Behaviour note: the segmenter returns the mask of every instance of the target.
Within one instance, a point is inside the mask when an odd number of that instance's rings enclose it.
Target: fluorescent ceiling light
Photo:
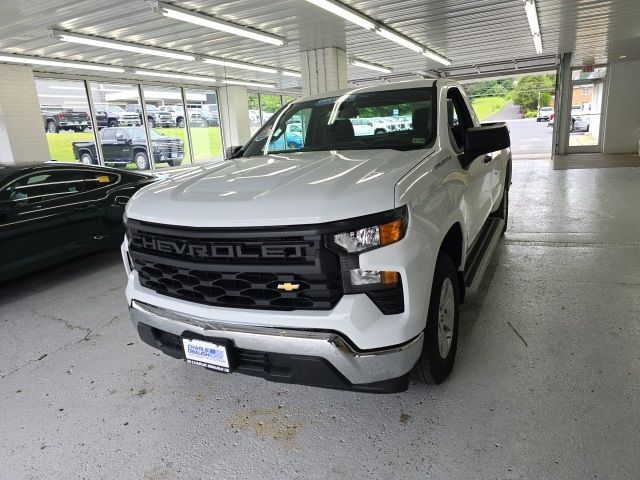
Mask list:
[[[354,66],[368,69],[384,73],[391,73],[392,69],[371,63],[359,60],[353,59],[350,63]]]
[[[250,64],[243,63],[234,61],[230,61],[222,59],[208,58],[204,58],[203,61],[205,63],[227,67],[242,69],[252,71],[277,74],[277,69],[273,68]]]
[[[251,28],[239,25],[195,12],[166,4],[160,3],[159,5],[160,13],[164,16],[174,19],[237,35],[278,46],[283,46],[286,40],[280,37],[255,30]]]
[[[53,32],[62,41],[111,49],[143,54],[188,61],[195,61],[195,55],[181,53],[153,47],[142,46],[135,44],[113,40],[64,32]]]
[[[187,74],[177,74],[154,71],[140,70],[136,70],[133,72],[137,75],[155,77],[175,79],[188,80],[207,82],[216,82],[216,79],[210,77],[202,76]]]
[[[302,74],[299,72],[282,70],[282,75],[291,77],[300,78],[302,77]]]
[[[423,54],[424,48],[419,44],[385,28],[380,28],[376,30],[379,35],[404,47],[414,51]]]
[[[438,54],[428,49],[424,49],[423,54],[424,56],[442,64],[446,66],[450,66],[452,63],[450,60],[445,57]]]
[[[56,94],[38,94],[39,97],[43,97],[43,98],[47,97],[52,98],[78,98],[82,99],[87,97],[84,95],[76,95]]]
[[[125,71],[123,68],[102,66],[98,65],[75,62],[60,61],[29,57],[25,57],[14,55],[0,55],[0,62],[20,63],[21,64],[39,65],[66,68],[100,71],[118,73],[122,73]]]
[[[274,88],[275,86],[276,85],[262,83],[245,81],[235,80],[224,80],[224,84],[237,85],[254,87],[263,88]]]
[[[527,18],[533,39],[536,52],[538,54],[542,53],[542,44],[541,35],[536,7],[535,0],[524,0],[524,5]]]
[[[336,15],[348,21],[368,30],[374,30],[377,25],[367,17],[347,7],[336,1],[330,0],[307,0],[307,1]]]

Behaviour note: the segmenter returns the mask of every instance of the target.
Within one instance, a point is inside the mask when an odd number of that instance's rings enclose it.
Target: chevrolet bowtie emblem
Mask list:
[[[289,292],[296,290],[298,290],[300,286],[299,284],[294,284],[290,283],[286,283],[278,284],[277,289],[279,290],[283,290]]]

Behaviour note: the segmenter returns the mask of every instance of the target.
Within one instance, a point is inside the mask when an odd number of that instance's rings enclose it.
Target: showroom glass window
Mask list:
[[[185,163],[190,163],[189,143],[187,133],[187,114],[182,99],[182,90],[177,87],[172,87],[149,85],[144,85],[143,90],[151,144],[153,152],[153,160],[155,168],[175,167]]]
[[[281,95],[270,95],[260,94],[260,101],[262,112],[262,122],[266,123],[271,117],[274,114],[282,107]]]
[[[222,160],[223,158],[222,140],[220,126],[218,104],[218,99],[216,91],[205,89],[185,89],[185,93],[187,104],[187,118],[190,128],[194,162],[199,163],[211,161]]]
[[[251,135],[255,134],[261,125],[260,109],[259,100],[259,95],[255,93],[249,93],[247,99],[248,97],[248,106],[249,122]]]
[[[153,165],[149,153],[146,133],[143,122],[142,103],[137,85],[113,83],[90,82],[90,92],[94,108],[94,113],[99,131],[98,135],[103,157],[104,163],[109,166],[131,169],[147,170]],[[91,145],[86,148],[92,155],[95,151],[95,145]]]
[[[94,142],[90,112],[84,81],[63,80],[43,78],[36,78],[36,87],[41,110],[44,131],[45,131],[51,159],[56,161],[69,162],[75,162],[79,160],[74,153],[73,142]]]

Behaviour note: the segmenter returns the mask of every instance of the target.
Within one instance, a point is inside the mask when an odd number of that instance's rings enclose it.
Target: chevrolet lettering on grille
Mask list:
[[[131,241],[135,246],[147,250],[152,250],[169,254],[185,256],[196,258],[222,258],[226,259],[235,258],[303,258],[305,254],[305,248],[309,245],[303,244],[257,244],[251,249],[251,243],[233,244],[190,242],[180,241],[143,236],[134,236]]]

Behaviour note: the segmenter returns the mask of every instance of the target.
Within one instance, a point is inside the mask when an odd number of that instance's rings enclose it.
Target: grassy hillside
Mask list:
[[[506,97],[493,96],[491,97],[477,97],[472,99],[472,104],[476,113],[481,121],[487,118],[493,114],[501,110],[508,101]]]

